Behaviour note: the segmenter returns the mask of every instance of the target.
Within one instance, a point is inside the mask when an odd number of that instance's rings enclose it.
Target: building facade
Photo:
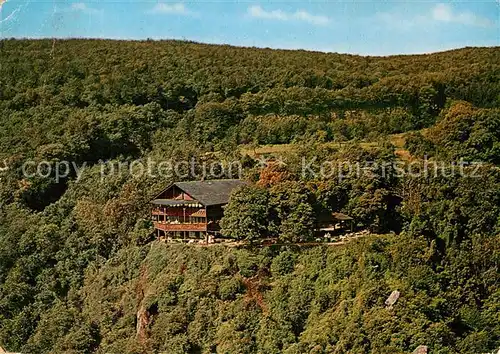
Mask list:
[[[223,208],[229,201],[231,192],[236,188],[246,184],[240,180],[229,179],[227,180],[217,180],[182,182],[173,183],[159,194],[151,201],[152,205],[152,217],[157,237],[162,238],[197,239],[205,239],[207,242],[214,237],[221,233],[219,223],[223,215]]]

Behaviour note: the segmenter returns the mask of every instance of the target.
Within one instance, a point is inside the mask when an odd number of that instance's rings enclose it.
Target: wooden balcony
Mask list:
[[[190,232],[206,232],[207,230],[207,225],[204,223],[178,223],[180,224],[168,223],[154,222],[154,225],[156,229],[162,230],[168,232],[178,232],[176,231],[183,232],[183,231]]]
[[[188,209],[184,211],[181,209],[174,209],[170,208],[172,209],[161,210],[163,209],[152,209],[152,215],[164,216],[191,217],[202,217],[206,218],[207,214],[205,209]]]

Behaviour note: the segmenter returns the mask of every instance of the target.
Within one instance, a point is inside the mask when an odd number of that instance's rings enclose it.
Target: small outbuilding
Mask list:
[[[354,231],[354,219],[348,215],[340,212],[334,212],[329,215],[329,217],[320,224],[319,230],[321,234],[329,233],[333,233],[343,231]]]

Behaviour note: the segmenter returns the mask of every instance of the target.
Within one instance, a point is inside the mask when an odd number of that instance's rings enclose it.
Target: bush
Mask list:
[[[297,258],[296,254],[289,251],[283,251],[278,256],[273,259],[271,266],[271,273],[275,276],[285,275],[294,271],[295,263]]]
[[[244,286],[240,277],[236,276],[229,279],[223,280],[220,284],[218,289],[218,293],[221,300],[234,300],[238,294],[241,294],[244,290]]]

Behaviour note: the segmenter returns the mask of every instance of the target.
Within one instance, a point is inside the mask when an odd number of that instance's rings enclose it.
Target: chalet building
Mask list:
[[[150,202],[153,204],[152,213],[152,218],[157,236],[163,237],[189,239],[204,238],[207,242],[221,232],[219,223],[223,215],[223,207],[228,203],[231,192],[236,188],[246,183],[240,180],[228,179],[226,180],[216,180],[181,182],[173,183],[159,194]]]

